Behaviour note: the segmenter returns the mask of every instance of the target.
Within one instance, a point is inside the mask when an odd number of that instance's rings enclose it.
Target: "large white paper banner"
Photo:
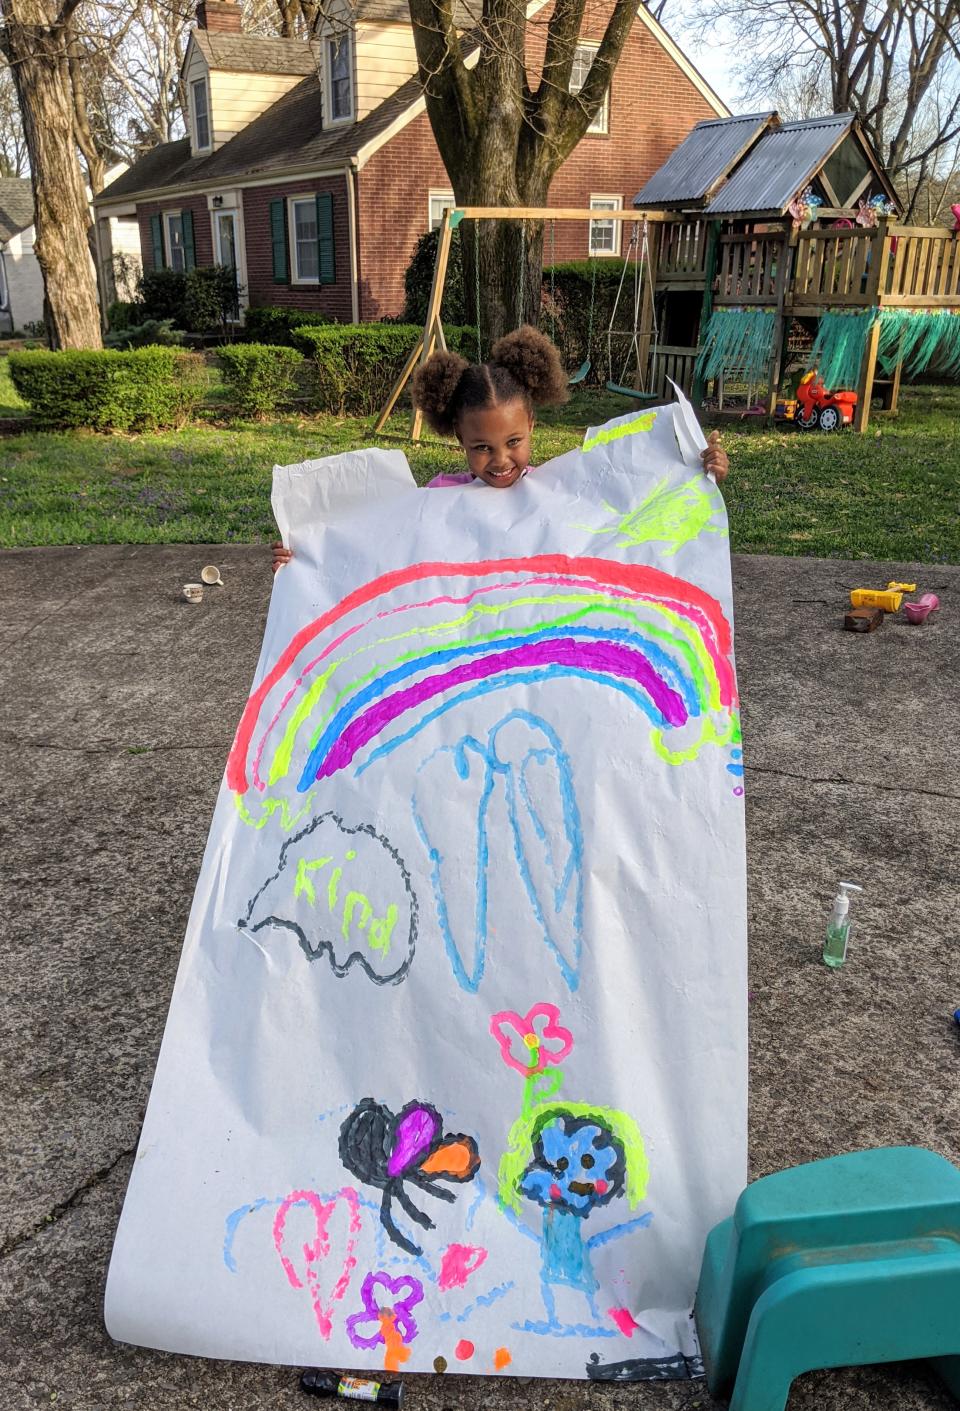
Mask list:
[[[699,466],[700,433],[677,405],[633,414],[587,434],[584,451],[561,456],[502,493],[477,485],[420,491],[400,452],[367,451],[275,470],[273,508],[295,558],[276,578],[263,649],[217,802],[144,1127],[110,1266],[105,1317],[114,1338],[185,1353],[331,1367],[613,1378],[694,1375],[700,1368],[690,1311],[706,1231],[729,1212],[746,1176],[745,890],[740,741],[732,645],[729,559],[723,498]]]

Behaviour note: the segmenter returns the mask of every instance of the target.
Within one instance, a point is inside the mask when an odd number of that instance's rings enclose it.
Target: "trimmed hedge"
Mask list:
[[[338,324],[325,327],[300,327],[293,331],[293,344],[314,363],[317,409],[340,415],[351,414],[371,415],[379,411],[423,330],[416,324],[373,324],[343,325]],[[444,328],[448,346],[470,360],[476,359],[476,332],[470,327],[453,326]]]
[[[564,365],[572,372],[589,356],[592,366],[589,382],[604,382],[612,375],[618,378],[631,344],[626,337],[613,337],[612,342],[614,369],[609,368],[607,333],[623,269],[622,257],[568,262],[545,268],[543,276],[544,307],[540,327],[556,341]],[[634,309],[634,273],[632,259],[625,278],[614,330],[625,334],[632,329]],[[591,291],[593,286],[596,272],[592,334],[589,340]],[[550,303],[551,282],[554,295],[554,309]],[[645,279],[647,273],[643,269],[639,278]]]
[[[328,326],[333,322],[328,316],[318,311],[307,311],[281,306],[248,307],[244,319],[244,334],[250,342],[271,346],[294,346],[292,335],[294,329],[303,326]]]
[[[279,404],[289,398],[296,387],[298,371],[303,362],[302,353],[290,347],[259,344],[239,344],[221,348],[218,354],[226,384],[229,388],[239,415],[261,417],[275,412]]]
[[[34,423],[41,428],[87,428],[97,430],[139,430],[182,425],[193,413],[206,390],[207,378],[202,357],[173,348],[152,346],[123,352],[114,350],[23,351],[9,355],[10,376],[18,393],[30,406]]]

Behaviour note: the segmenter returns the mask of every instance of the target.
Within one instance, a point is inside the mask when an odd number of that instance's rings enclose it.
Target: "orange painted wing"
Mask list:
[[[419,1168],[423,1173],[458,1182],[471,1180],[481,1164],[476,1142],[472,1138],[463,1136],[446,1137],[420,1164]]]

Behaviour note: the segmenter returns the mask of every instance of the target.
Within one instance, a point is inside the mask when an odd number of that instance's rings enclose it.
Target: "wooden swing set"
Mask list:
[[[374,430],[382,431],[399,398],[418,365],[426,361],[436,349],[447,349],[440,313],[447,274],[453,231],[462,221],[507,220],[546,222],[567,221],[631,222],[634,226],[623,262],[620,282],[606,335],[611,378],[606,384],[610,389],[641,400],[649,399],[647,369],[652,357],[656,358],[658,333],[654,303],[658,244],[658,223],[664,220],[663,214],[638,211],[520,207],[469,207],[445,209],[439,231],[438,246],[424,328],[380,412]],[[633,317],[630,331],[615,330],[614,325],[631,263],[633,270]],[[590,370],[589,338],[592,333],[596,282],[595,266],[591,287],[587,360],[568,377],[571,385],[584,381]],[[422,430],[422,412],[414,408],[410,434],[412,440],[419,440]],[[615,377],[614,344],[616,339],[627,339],[626,355],[618,359],[619,375]],[[524,266],[520,265],[520,304],[522,300]],[[631,384],[627,379],[632,359],[636,361]]]

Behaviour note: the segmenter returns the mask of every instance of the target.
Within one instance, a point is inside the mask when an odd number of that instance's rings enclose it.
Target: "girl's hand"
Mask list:
[[[729,473],[729,461],[727,453],[719,444],[720,435],[719,431],[715,430],[709,434],[707,449],[703,451],[701,457],[705,473],[714,475],[718,485],[723,483]]]
[[[291,550],[278,541],[271,544],[272,563],[271,565],[274,575],[283,566],[291,561],[293,556]]]

